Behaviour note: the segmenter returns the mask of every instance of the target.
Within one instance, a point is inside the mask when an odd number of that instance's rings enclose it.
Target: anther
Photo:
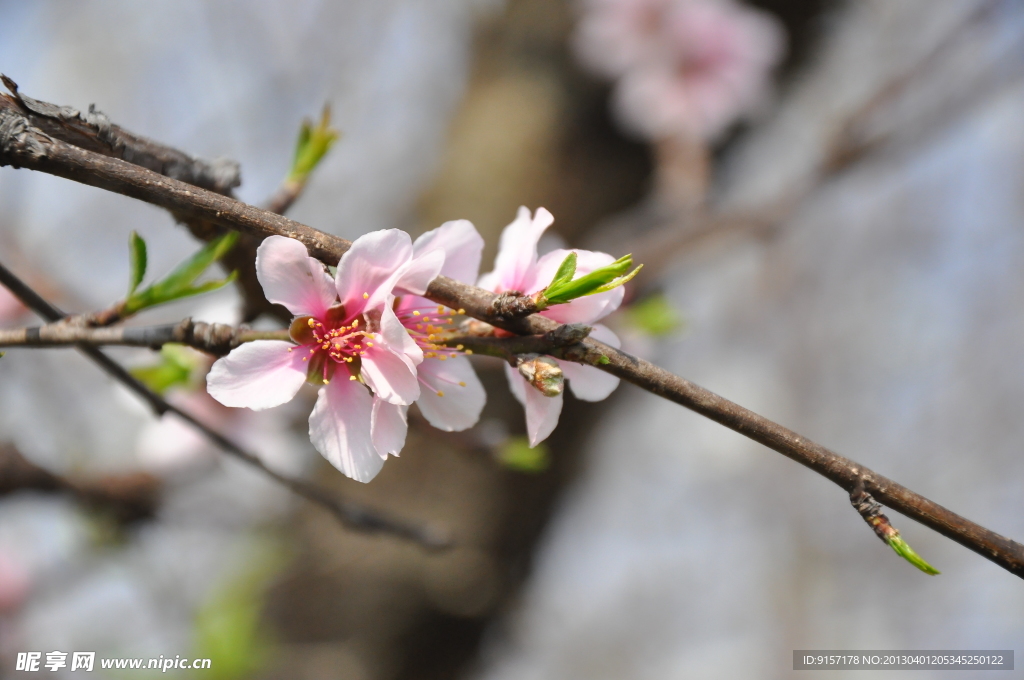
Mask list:
[[[369,298],[369,294],[365,292],[363,294],[363,299],[367,299]]]
[[[466,383],[463,381],[461,381],[457,384],[462,387],[466,387]]]
[[[439,397],[443,397],[444,395],[443,391],[439,391],[435,394]]]

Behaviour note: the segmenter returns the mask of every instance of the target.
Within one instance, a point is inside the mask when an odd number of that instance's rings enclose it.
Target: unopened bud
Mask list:
[[[521,355],[518,365],[518,371],[532,386],[548,397],[553,397],[561,395],[564,389],[564,374],[557,361],[550,357],[533,354]]]

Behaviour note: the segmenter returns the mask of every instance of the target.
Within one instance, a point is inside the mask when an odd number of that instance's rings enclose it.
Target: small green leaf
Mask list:
[[[263,625],[262,615],[265,608],[266,593],[272,581],[286,567],[282,547],[268,541],[260,541],[247,550],[245,570],[235,572],[217,588],[197,612],[193,636],[195,641],[191,656],[212,659],[211,668],[203,671],[202,677],[212,680],[237,680],[261,676],[260,672],[273,657],[276,641],[271,631]]]
[[[324,107],[320,121],[315,126],[308,120],[303,121],[296,144],[295,153],[291,170],[287,179],[288,181],[303,184],[307,181],[309,175],[321,161],[339,137],[339,132],[330,127],[330,120],[331,112],[329,104]]]
[[[682,328],[683,320],[681,316],[662,294],[656,294],[631,305],[625,312],[628,323],[643,333],[653,337],[663,337],[676,332]]]
[[[238,239],[237,232],[230,232],[209,243],[179,266],[163,279],[152,284],[143,290],[132,294],[124,303],[125,314],[130,315],[144,309],[174,300],[215,290],[233,281],[236,275],[234,272],[225,279],[205,283],[198,286],[192,285],[211,265],[229,251]]]
[[[145,241],[134,231],[132,231],[129,238],[130,278],[128,296],[132,296],[142,281],[145,275],[147,267],[147,249]]]
[[[539,305],[541,309],[554,304],[563,304],[580,297],[606,292],[624,284],[634,277],[642,266],[638,267],[632,272],[627,274],[632,264],[632,255],[626,255],[612,263],[574,280],[570,280],[559,277],[566,265],[564,261],[552,282],[543,292]],[[575,270],[575,257],[572,265]]]
[[[890,546],[899,555],[926,574],[936,575],[941,573],[929,564],[914,551],[906,542],[902,537],[897,534],[887,541]]]
[[[637,275],[644,265],[641,264],[627,275],[619,277],[606,284],[600,286],[587,294],[587,295],[591,295],[606,292],[625,284]]]
[[[554,276],[550,287],[560,284],[564,284],[570,282],[575,274],[577,259],[577,255],[575,251],[571,251],[566,257],[560,265]]]
[[[166,344],[161,349],[159,362],[153,365],[137,367],[129,370],[131,374],[152,390],[163,396],[170,388],[178,386],[187,386],[193,383],[193,377],[203,362],[198,352],[182,345]]]
[[[496,453],[497,460],[508,468],[519,472],[530,473],[541,473],[550,466],[550,456],[546,445],[542,442],[532,449],[529,445],[529,440],[524,436],[510,437],[497,448]]]
[[[600,355],[602,356],[598,359],[598,364],[601,365],[607,365],[611,363],[610,358],[604,355]]]

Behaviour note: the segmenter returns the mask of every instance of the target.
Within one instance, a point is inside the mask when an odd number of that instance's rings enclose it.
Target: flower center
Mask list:
[[[310,317],[300,317],[294,321],[290,330],[291,335],[308,354],[302,359],[309,362],[308,376],[311,381],[327,384],[339,364],[347,364],[351,380],[357,380],[360,372],[360,360],[369,348],[373,347],[376,334],[367,328],[368,323],[365,317],[358,317],[345,324],[341,321],[333,322],[330,313],[325,321]]]

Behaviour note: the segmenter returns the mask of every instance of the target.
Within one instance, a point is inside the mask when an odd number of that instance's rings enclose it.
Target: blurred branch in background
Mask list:
[[[87,508],[109,515],[121,524],[152,518],[160,505],[161,483],[155,476],[141,472],[102,476],[89,479],[82,479],[58,475],[30,462],[11,444],[0,443],[0,497],[22,491],[34,491],[48,493],[66,493]]]
[[[260,470],[296,494],[326,509],[347,527],[357,531],[387,534],[415,542],[425,548],[436,549],[449,547],[451,539],[431,528],[421,527],[396,520],[354,503],[337,498],[335,494],[303,480],[290,477],[267,467],[261,459],[185,411],[168,402],[95,347],[78,343],[76,347],[116,380],[124,385],[150,405],[157,416],[172,413],[183,419],[223,450]],[[66,314],[47,302],[5,267],[0,264],[0,283],[8,288],[23,304],[48,320],[54,322],[67,318]]]
[[[850,492],[860,485],[878,500],[974,551],[1024,579],[1024,546],[962,517],[892,481],[784,427],[646,361],[588,338],[570,348],[574,357],[693,410],[803,464]],[[307,247],[311,255],[332,266],[350,246],[349,242],[271,213],[160,175],[120,160],[107,158],[52,138],[26,120],[14,98],[3,96],[0,102],[0,144],[0,164],[30,168],[131,196],[216,225],[221,229],[236,229],[256,239],[275,234],[297,239]],[[539,335],[554,331],[560,324],[538,315],[510,320],[494,314],[495,294],[440,276],[432,282],[425,297],[517,335]],[[206,434],[226,448],[235,446],[215,433]],[[252,457],[237,450],[236,455]]]

